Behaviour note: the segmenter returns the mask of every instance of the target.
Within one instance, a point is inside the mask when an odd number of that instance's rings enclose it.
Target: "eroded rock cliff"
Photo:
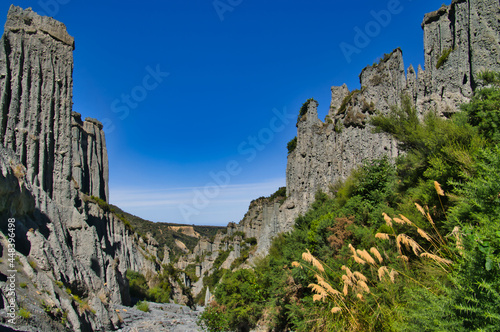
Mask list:
[[[15,218],[16,249],[19,255],[19,278],[25,278],[32,291],[26,299],[17,298],[17,304],[38,312],[33,322],[44,330],[62,329],[64,325],[75,331],[88,330],[115,329],[121,324],[119,316],[110,308],[114,304],[128,304],[130,300],[127,281],[124,276],[127,269],[139,271],[156,271],[158,263],[150,257],[157,254],[157,244],[151,243],[140,245],[137,236],[118,218],[109,209],[106,203],[109,199],[108,184],[108,159],[102,124],[93,118],[82,121],[79,114],[72,112],[72,78],[74,41],[63,24],[51,18],[39,16],[30,9],[23,10],[11,5],[0,45],[0,206],[1,247],[7,248],[6,230],[8,218]],[[0,264],[0,270],[5,276],[7,264]],[[59,325],[43,325],[48,321],[60,321]],[[3,261],[7,261],[7,250],[2,250]]]

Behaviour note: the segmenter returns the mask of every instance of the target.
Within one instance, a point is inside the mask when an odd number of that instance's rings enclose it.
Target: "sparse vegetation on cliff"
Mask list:
[[[292,153],[295,150],[297,146],[297,137],[295,136],[294,138],[287,143],[288,154]]]
[[[444,65],[447,61],[449,57],[449,56],[454,49],[452,48],[448,48],[444,50],[443,51],[441,55],[438,59],[436,65],[436,69],[438,69]]]

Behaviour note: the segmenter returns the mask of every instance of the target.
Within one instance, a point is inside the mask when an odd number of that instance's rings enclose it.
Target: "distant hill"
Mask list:
[[[177,256],[183,252],[175,242],[177,240],[182,242],[190,251],[194,248],[198,242],[200,237],[205,237],[212,238],[220,230],[225,230],[227,227],[219,226],[204,226],[180,224],[176,223],[154,222],[147,220],[141,218],[124,211],[118,207],[110,204],[110,206],[117,215],[120,215],[130,222],[135,231],[140,235],[144,236],[149,232],[158,242],[160,246],[160,254],[163,254],[163,247],[167,246],[173,251],[172,256]]]

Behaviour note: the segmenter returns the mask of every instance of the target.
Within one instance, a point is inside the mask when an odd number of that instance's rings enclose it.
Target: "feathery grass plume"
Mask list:
[[[392,228],[392,224],[391,219],[384,211],[382,214],[385,221],[388,226]]]
[[[422,253],[421,257],[426,257],[431,259],[439,263],[441,263],[445,264],[450,265],[453,263],[452,261],[438,256],[433,254],[427,253]]]
[[[395,217],[394,216],[393,221],[396,222],[398,224],[405,225],[406,223],[405,221],[399,218]]]
[[[385,240],[389,240],[389,234],[383,233],[379,233],[375,234],[375,237],[379,239]]]
[[[377,258],[380,263],[384,262],[383,261],[383,259],[379,251],[374,247],[372,247],[371,249],[370,247],[370,252]]]
[[[397,240],[398,250],[401,254],[401,244],[402,242],[405,246],[407,250],[412,250],[417,257],[422,250],[423,252],[423,248],[415,241],[410,237],[409,237],[405,234],[400,234],[397,236]]]
[[[345,285],[353,286],[352,278],[346,275],[342,275],[342,279]]]
[[[380,281],[381,281],[384,275],[385,274],[389,274],[389,272],[386,266],[381,266],[378,270],[378,276]]]
[[[342,311],[343,310],[339,307],[335,307],[331,309],[331,313],[337,313]]]
[[[314,294],[313,297],[313,302],[320,301],[324,300],[323,299],[323,297],[319,294]]]
[[[343,295],[346,296],[348,295],[348,285],[346,282],[343,287]]]
[[[419,228],[417,228],[417,231],[420,236],[430,242],[432,242],[432,240],[430,236],[423,230]]]
[[[349,278],[353,279],[353,274],[349,268],[346,266],[344,265],[340,268],[343,270],[344,270]]]
[[[430,223],[434,226],[435,226],[434,222],[430,214],[430,213],[427,212],[426,215],[426,217]]]
[[[351,251],[355,257],[357,255],[356,252],[355,248],[351,245],[353,244],[349,244],[348,246]]]
[[[362,259],[370,264],[375,265],[376,263],[374,259],[372,257],[366,250],[362,250],[362,251],[358,249],[357,252],[358,254]]]
[[[370,293],[370,289],[366,283],[367,282],[365,282],[361,280],[359,281],[358,281],[357,285],[367,293]]]
[[[292,263],[292,267],[300,267],[302,270],[302,268],[301,264],[295,261],[293,262]]]
[[[312,291],[321,296],[322,299],[326,298],[328,294],[327,295],[327,291],[324,288],[317,284],[312,283],[307,286],[312,289]]]
[[[395,277],[400,273],[396,272],[398,271],[392,270],[389,275],[391,282],[394,283],[395,281]]]
[[[302,259],[310,263],[319,270],[319,271],[324,272],[324,269],[321,263],[312,255],[308,249],[305,250],[308,252],[304,252],[302,255]]]
[[[400,216],[403,220],[407,224],[411,226],[415,225],[413,223],[413,222],[403,215],[401,213]]]
[[[434,184],[437,194],[441,196],[445,196],[444,192],[441,187],[439,183],[436,181],[434,181]]]
[[[367,282],[367,278],[361,273],[357,271],[356,270],[353,274],[357,279],[362,281]]]
[[[360,293],[359,293],[355,295],[359,298],[358,299],[364,302],[364,299],[362,294]]]
[[[340,295],[340,292],[336,290],[327,282],[322,277],[317,274],[314,276],[317,278],[318,282],[319,285],[321,286],[329,293],[333,296]]]
[[[397,258],[401,259],[407,262],[409,261],[408,257],[404,255],[399,255],[401,256],[397,256]]]
[[[426,213],[422,207],[423,206],[421,206],[417,203],[415,203],[415,205],[419,212],[425,217],[427,217]]]
[[[363,265],[366,263],[365,261],[356,255],[351,256],[354,258],[355,262],[360,264]]]

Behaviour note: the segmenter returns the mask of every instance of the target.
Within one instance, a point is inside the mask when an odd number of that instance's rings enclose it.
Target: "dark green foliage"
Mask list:
[[[377,132],[386,132],[392,134],[398,141],[399,147],[408,154],[397,160],[398,174],[401,180],[400,190],[407,190],[411,188],[413,198],[424,204],[429,204],[437,198],[434,188],[433,182],[438,181],[443,187],[445,191],[449,191],[452,182],[463,181],[467,175],[472,173],[471,166],[476,153],[484,144],[484,139],[478,135],[476,128],[468,124],[464,113],[457,113],[448,120],[442,118],[431,112],[425,115],[423,121],[419,121],[416,111],[408,97],[402,97],[402,107],[393,107],[389,116],[378,115],[372,119],[372,123],[375,127]]]
[[[462,109],[467,113],[470,124],[477,127],[481,135],[486,138],[495,142],[500,142],[500,90],[498,86],[500,83],[498,73],[488,72],[483,72],[479,77],[485,84],[491,84],[490,86],[476,91],[470,103],[463,105]]]
[[[130,294],[133,297],[141,299],[145,299],[147,296],[147,291],[149,287],[148,287],[146,279],[141,273],[135,271],[129,270],[127,270],[126,276],[129,282],[129,286]]]
[[[131,296],[138,299],[161,303],[165,303],[170,301],[171,289],[169,278],[169,276],[174,276],[175,272],[167,270],[163,273],[155,277],[155,280],[149,280],[149,284],[154,284],[153,288],[149,286],[148,281],[145,276],[138,272],[130,270],[127,270],[126,276],[129,282],[129,288]]]
[[[288,154],[292,153],[295,150],[297,146],[297,137],[295,136],[294,138],[287,143]]]
[[[272,201],[276,199],[277,198],[286,198],[286,187],[280,187],[277,191],[269,196],[269,200]]]

